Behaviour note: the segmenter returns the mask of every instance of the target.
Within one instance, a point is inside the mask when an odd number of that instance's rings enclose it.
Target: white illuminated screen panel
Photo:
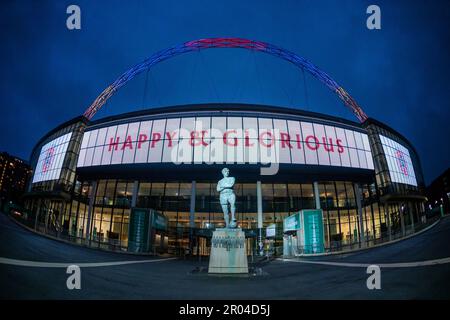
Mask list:
[[[309,121],[298,121],[272,118],[250,117],[192,117],[149,120],[126,123],[88,131],[84,133],[77,167],[140,163],[239,163],[261,164],[278,163],[348,167],[373,170],[373,159],[367,134],[357,131]]]
[[[389,170],[390,177],[393,182],[417,186],[417,182],[411,158],[408,149],[393,140],[382,135],[380,135],[380,138],[386,158]]]
[[[32,183],[59,179],[63,162],[66,154],[67,149],[72,133],[70,132],[51,141],[44,145],[41,150],[38,160],[33,178]]]

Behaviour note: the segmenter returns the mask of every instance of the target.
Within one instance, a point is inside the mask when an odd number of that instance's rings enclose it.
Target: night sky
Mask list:
[[[210,1],[142,1],[130,0],[105,1],[97,0],[79,1],[14,1],[1,1],[0,17],[1,59],[0,88],[1,123],[0,130],[0,150],[27,159],[35,143],[47,132],[61,123],[82,114],[99,93],[127,69],[159,50],[190,40],[211,37],[239,37],[268,42],[292,51],[308,59],[330,75],[350,93],[368,115],[394,128],[411,141],[419,153],[427,185],[450,165],[450,106],[450,5],[448,1],[246,1],[242,0]],[[148,74],[144,73],[123,87],[94,118],[160,106],[195,103],[220,102],[256,103],[290,107],[319,112],[358,121],[340,100],[323,85],[289,63],[261,53],[234,49],[215,49],[185,54],[158,64]],[[66,27],[66,7],[75,3],[81,7],[81,30],[69,31]],[[381,7],[381,30],[367,30],[366,25],[366,7],[374,3]]]

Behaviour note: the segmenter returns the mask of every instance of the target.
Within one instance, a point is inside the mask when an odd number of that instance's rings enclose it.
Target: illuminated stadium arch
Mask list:
[[[195,40],[183,43],[158,52],[133,67],[124,73],[101,93],[84,113],[85,118],[91,119],[95,114],[107,101],[111,96],[129,81],[142,72],[148,70],[154,65],[169,58],[188,52],[212,48],[238,48],[263,52],[285,60],[308,72],[313,76],[324,84],[332,91],[336,94],[362,123],[366,120],[367,116],[361,108],[351,96],[334,80],[327,74],[306,59],[291,52],[268,43],[238,38],[210,38]]]

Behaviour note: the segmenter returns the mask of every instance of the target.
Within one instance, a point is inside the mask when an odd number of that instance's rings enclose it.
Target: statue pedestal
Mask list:
[[[211,251],[209,263],[208,273],[223,274],[237,274],[248,273],[248,265],[246,251],[245,233],[239,228],[234,229],[220,228],[222,229],[217,229],[213,232],[213,236],[211,242]]]

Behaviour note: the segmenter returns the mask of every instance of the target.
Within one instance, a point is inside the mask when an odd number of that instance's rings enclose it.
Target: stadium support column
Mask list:
[[[190,206],[189,227],[189,245],[190,251],[192,254],[193,246],[193,233],[195,226],[195,208],[196,188],[196,182],[194,179],[191,184],[191,193]]]
[[[361,198],[362,192],[361,188],[359,184],[355,183],[354,185],[358,215],[359,225],[360,233],[359,231],[360,237],[361,248],[366,246],[365,236],[363,215],[362,204],[362,200]]]
[[[90,241],[90,233],[92,217],[94,202],[95,204],[95,195],[97,187],[97,181],[94,181],[92,185],[91,192],[90,190],[89,200],[88,215],[87,220],[85,233],[86,235],[86,242],[89,243]]]
[[[414,207],[412,202],[408,202],[407,205],[407,206],[409,213],[410,219],[410,223],[412,231],[413,234],[415,231],[414,219],[413,214]]]
[[[315,205],[316,209],[321,209],[320,199],[319,186],[317,181],[314,181],[313,184],[313,190],[315,202]],[[327,238],[328,244],[331,244],[331,237],[329,227],[329,222],[328,225]],[[328,216],[324,219],[327,221],[328,221]],[[325,226],[324,227],[325,229]]]
[[[388,208],[388,204],[386,202],[383,206],[385,214],[387,226],[388,232],[388,238],[390,242],[392,239],[392,229],[390,215]]]
[[[320,203],[320,199],[318,183],[316,180],[314,183],[313,181],[314,196],[316,209],[321,209]]]
[[[400,207],[400,218],[401,228],[402,236],[403,238],[406,234],[404,218],[404,204],[401,204]]]
[[[35,226],[34,228],[37,232],[38,230],[38,225],[39,217],[42,204],[41,206],[42,199],[41,201],[41,199],[37,199],[37,206],[35,218]]]
[[[136,207],[137,201],[138,192],[139,186],[139,181],[135,180],[137,181],[134,181],[132,195],[131,207],[133,208]]]
[[[262,186],[261,181],[257,181],[256,187],[257,191],[257,217],[258,237],[258,246],[260,251],[260,255],[263,255],[262,237],[263,219],[262,197]]]

